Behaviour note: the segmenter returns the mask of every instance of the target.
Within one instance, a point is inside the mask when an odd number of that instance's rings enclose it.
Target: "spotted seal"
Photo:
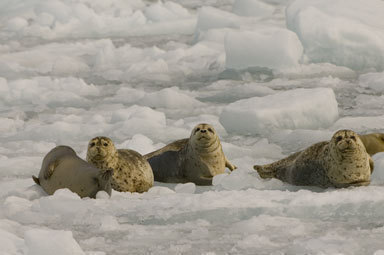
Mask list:
[[[139,153],[133,150],[125,149],[116,149],[113,142],[110,138],[101,136],[91,139],[88,145],[87,157],[87,161],[101,169],[110,168],[114,170],[111,183],[114,190],[122,192],[138,192],[140,193],[148,191],[153,185],[154,179],[151,167],[146,159]]]
[[[335,133],[330,141],[320,142],[313,145],[302,151],[293,154],[285,158],[270,164],[260,166],[255,164],[254,168],[259,174],[261,178],[275,178],[294,185],[305,186],[317,186],[325,188],[330,187],[334,187],[338,188],[350,186],[361,186],[370,184],[370,177],[373,170],[373,162],[358,135],[354,132],[350,130],[340,130]]]
[[[360,135],[359,136],[363,143],[369,155],[370,154],[372,156],[377,153],[382,152],[384,152],[384,133],[370,133],[372,134]]]
[[[179,183],[192,182],[198,185],[212,185],[213,176],[224,173],[226,167],[232,171],[237,168],[224,156],[220,140],[215,130],[211,125],[203,123],[194,127],[189,138],[178,140],[156,151],[150,153],[144,156],[149,162],[153,170],[156,181],[174,183]]]
[[[48,195],[52,195],[57,190],[63,188],[67,188],[81,197],[88,197],[95,198],[97,192],[101,190],[105,191],[111,196],[111,181],[112,171],[111,169],[101,170],[95,167],[77,156],[75,151],[71,147],[62,145],[54,148],[44,157],[39,175],[39,177],[33,176],[32,177],[36,184],[40,185]]]

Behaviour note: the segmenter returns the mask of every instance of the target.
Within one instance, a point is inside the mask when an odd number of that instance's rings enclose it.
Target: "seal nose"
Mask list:
[[[201,129],[200,132],[202,133],[206,133],[208,131],[204,129]]]

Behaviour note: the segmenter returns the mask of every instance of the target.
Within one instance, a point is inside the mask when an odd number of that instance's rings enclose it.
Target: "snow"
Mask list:
[[[338,118],[338,105],[333,90],[328,88],[319,88],[315,89],[299,89],[281,92],[271,95],[240,100],[230,104],[225,107],[220,117],[220,121],[227,131],[243,134],[264,134],[272,130],[281,129],[314,129],[328,127]]]
[[[121,0],[60,0],[40,1],[4,0],[0,4],[0,254],[81,254],[94,255],[117,254],[284,254],[383,254],[384,153],[373,155],[375,166],[370,186],[341,189],[323,189],[312,187],[296,187],[277,180],[261,180],[252,165],[273,162],[318,142],[329,140],[336,130],[348,128],[361,133],[384,132],[383,39],[383,1],[343,0],[330,1],[298,0],[195,0],[175,1]],[[192,129],[198,123],[211,123],[219,134],[225,155],[238,169],[214,176],[213,186],[203,187],[192,183],[178,184],[155,183],[154,187],[144,194],[113,192],[111,197],[100,191],[95,199],[81,198],[69,190],[63,189],[48,197],[30,176],[38,174],[44,155],[59,144],[71,146],[81,158],[85,158],[89,140],[100,135],[111,137],[118,149],[133,149],[144,155],[173,141],[189,137]]]

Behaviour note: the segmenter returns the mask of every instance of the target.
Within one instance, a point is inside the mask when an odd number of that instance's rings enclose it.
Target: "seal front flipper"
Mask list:
[[[37,179],[37,177],[33,175],[32,178],[36,184],[40,185],[40,181],[38,177]]]
[[[225,167],[226,167],[231,171],[235,170],[236,169],[238,168],[234,165],[225,157]]]
[[[45,172],[44,173],[44,179],[49,179],[52,175],[55,169],[59,164],[59,160],[54,160],[56,161],[51,162],[48,166]]]

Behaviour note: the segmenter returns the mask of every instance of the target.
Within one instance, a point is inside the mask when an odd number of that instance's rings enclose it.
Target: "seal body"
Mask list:
[[[261,166],[255,165],[253,169],[257,170],[261,178],[275,178],[294,185],[305,186],[334,187],[338,188],[352,186],[361,186],[370,184],[370,176],[373,170],[373,162],[358,135],[354,132],[350,130],[340,130],[335,133],[330,141],[321,142],[313,145],[302,151],[293,154],[288,157],[273,163]]]
[[[154,179],[152,169],[147,160],[139,153],[133,150],[123,149],[116,149],[111,139],[106,137],[95,137],[88,143],[87,161],[99,168],[104,169],[113,169],[113,174],[111,182],[113,189],[122,192],[147,192],[153,185]]]
[[[67,188],[76,193],[81,197],[88,197],[95,198],[97,192],[101,190],[105,191],[111,196],[111,183],[112,171],[111,169],[105,170],[100,170],[77,156],[75,152],[71,147],[65,146],[57,146],[46,155],[43,160],[41,169],[38,177],[32,176],[34,181],[43,188],[47,194],[52,195],[57,189]]]
[[[369,155],[370,154],[372,156],[377,153],[382,152],[384,152],[384,133],[370,133],[372,134],[360,135],[359,136],[363,143]]]
[[[198,185],[212,185],[213,176],[224,173],[226,166],[232,171],[237,168],[227,160],[223,152],[220,140],[214,128],[208,124],[198,124],[192,131],[190,138],[178,140],[158,150],[145,155],[152,167],[156,181],[164,182],[177,183],[193,182]]]

